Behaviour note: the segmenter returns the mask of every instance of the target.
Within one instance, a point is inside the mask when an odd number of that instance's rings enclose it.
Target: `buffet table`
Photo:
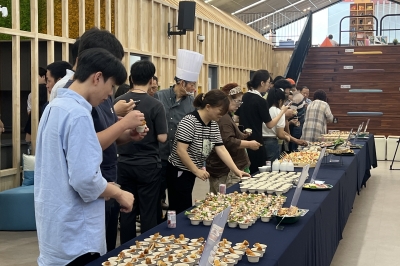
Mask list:
[[[351,211],[356,194],[369,179],[371,166],[376,168],[377,164],[373,134],[368,139],[358,141],[357,144],[365,145],[360,149],[355,150],[355,156],[342,157],[344,163],[330,163],[322,164],[316,180],[323,180],[328,184],[334,185],[332,189],[327,191],[311,191],[303,190],[297,207],[304,209],[310,209],[308,213],[295,224],[286,225],[283,231],[275,230],[276,223],[273,219],[268,223],[263,223],[259,220],[252,226],[244,230],[237,228],[230,228],[226,226],[222,237],[227,239],[233,243],[241,242],[247,239],[251,245],[256,242],[262,243],[268,246],[263,258],[260,258],[258,265],[312,265],[321,266],[330,264],[340,240],[346,223]],[[207,237],[210,228],[202,225],[194,226],[190,224],[190,220],[182,213],[177,216],[177,228],[173,229],[168,228],[165,222],[103,256],[89,265],[100,265],[110,257],[115,256],[122,250],[134,244],[136,240],[142,240],[152,234],[158,232],[164,236],[184,234],[188,238]],[[285,206],[289,205],[294,193],[294,188],[286,194],[287,198]],[[245,255],[237,265],[256,265],[248,262]],[[239,184],[230,187],[227,192],[239,191]],[[310,169],[311,176],[314,169]],[[302,169],[296,168],[297,172]]]

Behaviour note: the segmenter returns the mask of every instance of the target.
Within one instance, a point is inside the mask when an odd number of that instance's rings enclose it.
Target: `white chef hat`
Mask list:
[[[177,60],[176,77],[183,80],[191,82],[197,82],[202,65],[204,58],[202,54],[192,51],[182,49],[178,49],[177,58]]]

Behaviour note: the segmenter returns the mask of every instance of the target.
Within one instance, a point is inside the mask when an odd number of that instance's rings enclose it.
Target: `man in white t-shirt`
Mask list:
[[[74,44],[73,44],[71,49],[72,61],[73,65],[72,70],[66,70],[66,75],[58,81],[56,83],[53,87],[49,98],[49,102],[51,102],[57,95],[57,90],[61,88],[65,88],[65,86],[69,80],[72,80],[76,70],[77,64],[78,51],[79,47],[80,40],[78,38]]]

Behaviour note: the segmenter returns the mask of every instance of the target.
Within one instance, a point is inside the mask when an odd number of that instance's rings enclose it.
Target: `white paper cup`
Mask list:
[[[145,124],[144,126],[140,126],[136,127],[136,131],[139,133],[143,133],[146,127]]]

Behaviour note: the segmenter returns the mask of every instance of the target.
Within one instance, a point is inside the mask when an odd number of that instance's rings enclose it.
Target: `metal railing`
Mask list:
[[[380,36],[383,36],[383,32],[386,31],[400,31],[400,28],[396,28],[392,29],[392,28],[387,29],[383,27],[383,20],[388,17],[400,16],[400,14],[386,14],[388,15],[384,15],[380,20]],[[388,41],[389,43],[389,40]]]
[[[307,20],[304,27],[300,37],[296,44],[291,58],[288,65],[285,73],[285,77],[291,78],[297,82],[300,75],[307,55],[312,43],[312,11],[308,15]]]

